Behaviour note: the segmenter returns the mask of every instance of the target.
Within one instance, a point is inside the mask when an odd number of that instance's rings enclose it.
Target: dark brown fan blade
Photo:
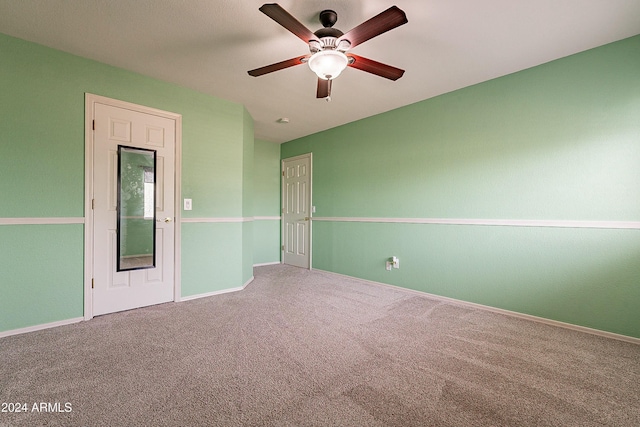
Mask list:
[[[393,6],[383,12],[364,22],[346,33],[337,40],[336,45],[342,40],[349,40],[351,48],[383,33],[395,28],[408,22],[407,18],[404,12],[396,6]]]
[[[311,55],[304,55],[269,65],[249,71],[248,70],[248,74],[254,77],[260,76],[266,74],[294,66],[304,63],[303,60]]]
[[[317,98],[327,98],[330,96],[331,90],[332,80],[327,80],[319,78],[318,77],[317,94]]]
[[[284,9],[276,3],[271,4],[265,4],[258,9],[292,33],[298,37],[306,43],[312,40],[318,40],[317,36]]]
[[[404,75],[404,70],[378,62],[370,59],[353,54],[347,54],[348,58],[353,58],[349,62],[348,66],[364,71],[395,81]]]

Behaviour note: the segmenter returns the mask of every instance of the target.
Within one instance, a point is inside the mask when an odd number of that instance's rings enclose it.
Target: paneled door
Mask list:
[[[311,154],[307,154],[283,160],[282,165],[282,244],[283,263],[304,268],[310,268],[310,249],[311,227],[310,213],[311,207]]]
[[[94,111],[93,170],[93,286],[92,304],[93,315],[97,315],[136,308],[174,300],[174,250],[175,226],[174,215],[176,120],[131,109],[96,103]],[[118,146],[156,151],[155,174],[155,221],[155,249],[155,267],[117,272],[118,184]],[[153,223],[148,233],[153,237]]]

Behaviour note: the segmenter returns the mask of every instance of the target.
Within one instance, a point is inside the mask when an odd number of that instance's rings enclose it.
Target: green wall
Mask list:
[[[243,106],[181,87],[0,34],[0,173],[0,218],[73,218],[82,220],[84,213],[84,127],[85,93],[91,93],[182,114],[182,197],[193,199],[193,211],[182,212],[183,218],[244,218],[251,209],[253,161],[253,122]],[[0,332],[83,316],[83,224],[12,225],[0,225],[1,256],[0,263]],[[182,296],[191,296],[241,286],[252,274],[251,224],[194,222],[182,224]]]
[[[640,78],[640,35],[625,40],[283,144],[282,158],[313,152],[313,194],[317,217],[411,218],[590,221],[640,221]],[[640,230],[342,222],[332,220],[313,222],[313,267],[629,336],[640,337],[640,261]],[[398,255],[401,269],[385,271],[386,258]]]
[[[76,224],[63,224],[59,225],[0,225],[0,331],[4,331],[80,317],[83,315],[83,226]]]
[[[281,254],[280,249],[280,221],[274,218],[280,218],[280,145],[262,140],[255,140],[254,158],[254,194],[253,203],[254,215],[257,217],[253,224],[253,249],[254,264],[262,264],[279,263]]]
[[[242,283],[246,283],[253,278],[253,230],[254,226],[252,218],[253,214],[254,168],[254,145],[253,120],[245,108],[243,111],[243,145],[242,190],[243,204],[242,215],[245,220],[242,227]]]
[[[247,273],[243,269],[243,223],[183,223],[182,228],[182,270],[183,296],[199,295],[242,286]],[[189,283],[188,293],[185,293],[185,283]]]

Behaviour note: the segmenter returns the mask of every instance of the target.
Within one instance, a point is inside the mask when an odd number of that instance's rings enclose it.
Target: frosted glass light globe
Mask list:
[[[308,61],[308,64],[311,69],[320,79],[331,80],[337,77],[348,65],[348,57],[342,52],[334,50],[324,50],[316,53],[311,56]]]

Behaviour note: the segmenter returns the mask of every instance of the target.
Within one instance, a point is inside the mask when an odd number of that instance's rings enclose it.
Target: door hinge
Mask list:
[[[283,251],[284,251],[285,248],[283,244],[281,247],[282,252]]]
[[[285,172],[283,170],[282,172],[282,176],[284,177],[285,176]]]
[[[95,130],[95,120],[93,120],[92,123],[92,130]]]
[[[91,281],[91,288],[94,289],[94,278],[92,278]]]
[[[92,210],[95,209],[95,199],[92,199],[91,204],[91,208]]]

